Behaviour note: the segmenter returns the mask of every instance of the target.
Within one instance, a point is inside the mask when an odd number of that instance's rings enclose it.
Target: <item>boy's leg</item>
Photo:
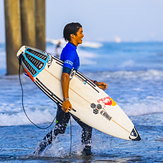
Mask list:
[[[90,155],[92,154],[91,151],[92,134],[92,127],[91,127],[86,124],[82,122],[76,117],[72,115],[72,116],[78,124],[82,127],[82,131],[81,140],[82,144],[85,146],[82,153],[86,155]]]
[[[65,131],[70,118],[70,113],[66,113],[62,110],[60,106],[58,106],[56,118],[56,124],[53,130],[50,131],[44,138],[40,143],[36,149],[34,153],[34,154],[38,155],[42,153],[40,152],[43,152],[46,147],[52,143],[52,140],[54,140],[58,134],[63,134]]]

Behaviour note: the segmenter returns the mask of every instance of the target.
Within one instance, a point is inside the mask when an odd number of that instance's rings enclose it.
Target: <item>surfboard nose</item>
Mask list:
[[[140,141],[141,139],[141,138],[136,128],[134,127],[130,134],[129,139],[133,140],[134,141]]]
[[[22,53],[23,52],[25,51],[26,47],[24,44],[19,50],[17,53],[17,57],[19,58],[19,57]]]

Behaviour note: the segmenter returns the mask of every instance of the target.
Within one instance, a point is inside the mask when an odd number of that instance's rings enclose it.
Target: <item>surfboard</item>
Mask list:
[[[69,96],[70,101],[73,107],[73,109],[69,112],[75,116],[80,120],[90,126],[100,131],[113,136],[116,137],[127,140],[132,140],[137,141],[141,140],[141,138],[133,123],[120,107],[117,104],[112,98],[97,86],[89,79],[79,71],[72,70],[70,75]],[[62,106],[63,98],[61,84],[61,77],[63,65],[63,61],[44,51],[26,46],[22,46],[17,53],[17,58],[18,56],[19,61],[28,75],[35,84],[52,100],[58,105]]]

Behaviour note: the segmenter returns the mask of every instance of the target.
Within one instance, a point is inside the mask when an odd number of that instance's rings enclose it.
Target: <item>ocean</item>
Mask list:
[[[25,115],[22,108],[22,91],[20,86],[19,75],[14,75],[6,76],[6,59],[5,44],[0,42],[0,162],[18,163],[22,162],[29,163],[73,162],[82,163],[103,163],[114,162],[118,163],[131,162],[136,162],[140,163],[149,162],[163,162],[163,94],[163,42],[123,42],[119,43],[111,42],[85,42],[77,48],[80,58],[81,65],[79,71],[83,73],[92,80],[107,82],[108,86],[106,93],[113,98],[134,123],[142,139],[138,142],[119,139],[103,133],[97,130],[93,129],[92,144],[92,149],[93,155],[88,157],[82,155],[81,134],[81,128],[71,117],[71,128],[69,123],[68,125],[65,134],[58,137],[48,149],[39,157],[33,156],[33,153],[37,145],[43,138],[54,126],[54,123],[50,128],[44,129],[40,129],[31,124]],[[29,118],[36,124],[41,127],[46,127],[52,122],[56,114],[56,104],[52,101],[42,92],[38,88],[29,78],[22,74],[20,76],[24,91],[23,96],[24,107]],[[46,51],[51,54],[55,55],[56,40],[47,40]],[[62,43],[61,48],[66,44]]]

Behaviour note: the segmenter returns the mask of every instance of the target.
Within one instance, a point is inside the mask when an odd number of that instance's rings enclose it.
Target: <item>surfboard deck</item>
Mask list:
[[[130,140],[134,140],[138,141],[141,140],[140,136],[133,123],[123,111],[116,103],[113,99],[97,86],[92,82],[84,75],[78,71],[72,70],[70,75],[69,96],[70,101],[74,109],[69,112],[74,115],[83,122],[96,129],[110,135],[123,139]],[[61,106],[63,101],[61,82],[60,83],[61,78],[63,62],[50,54],[40,50],[26,46],[22,46],[18,52],[17,51],[17,56],[23,67],[26,72],[34,83],[50,98],[56,103]]]

